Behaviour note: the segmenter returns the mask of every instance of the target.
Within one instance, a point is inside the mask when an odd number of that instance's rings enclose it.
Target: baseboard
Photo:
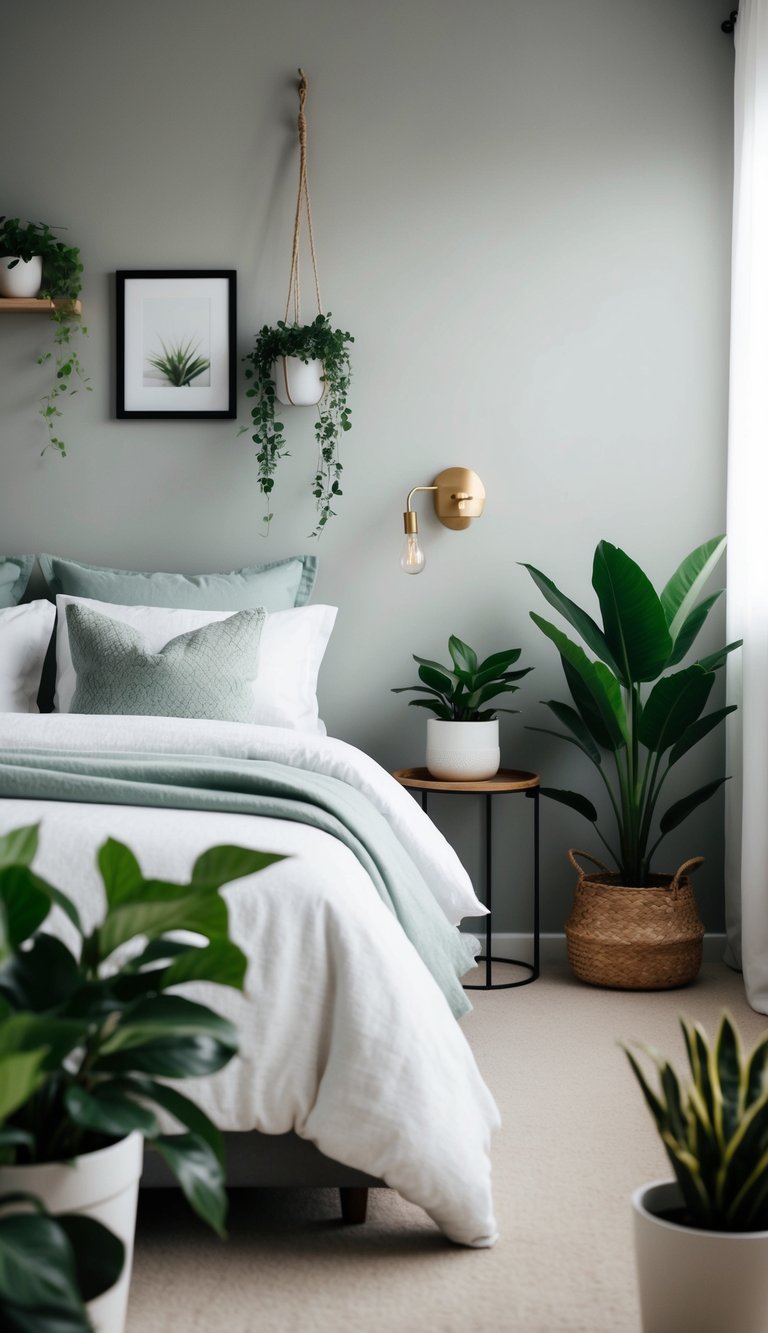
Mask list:
[[[507,932],[494,932],[492,936],[492,951],[495,956],[522,959],[531,958],[532,952],[531,936],[523,933]],[[566,960],[566,942],[564,933],[542,933],[540,940],[540,955],[541,963],[561,961]],[[703,945],[705,960],[722,960],[726,945],[726,937],[724,933],[705,934]],[[484,937],[482,941],[484,948]]]

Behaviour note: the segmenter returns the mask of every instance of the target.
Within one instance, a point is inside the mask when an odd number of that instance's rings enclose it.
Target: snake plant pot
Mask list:
[[[143,1164],[143,1137],[136,1131],[126,1137],[106,1147],[75,1158],[71,1161],[0,1167],[0,1194],[21,1191],[33,1194],[42,1200],[51,1214],[80,1213],[99,1221],[123,1241],[125,1248],[125,1264],[118,1283],[87,1304],[86,1308],[95,1333],[122,1333],[125,1327],[132,1261],[139,1182]]]
[[[317,404],[321,399],[325,390],[325,383],[323,379],[323,362],[317,358],[304,363],[299,357],[283,356],[274,361],[273,372],[276,395],[279,401],[285,405],[309,406]]]
[[[0,257],[0,296],[7,298],[33,298],[37,296],[42,284],[42,256],[34,256],[27,261],[19,259],[12,268],[8,266],[15,262],[13,256]]]
[[[682,1214],[682,1196],[676,1181],[656,1181],[640,1188],[632,1196],[635,1247],[643,1333],[764,1333],[768,1326],[768,1232],[716,1232],[691,1228],[674,1219],[678,1210]]]
[[[499,730],[498,720],[461,722],[429,718],[427,724],[426,767],[432,776],[442,781],[467,781],[488,779],[496,774],[500,765]]]

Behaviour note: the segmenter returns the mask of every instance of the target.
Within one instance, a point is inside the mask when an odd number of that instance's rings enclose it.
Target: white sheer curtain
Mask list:
[[[728,640],[744,638],[743,648],[729,657],[727,699],[740,707],[727,721],[727,771],[732,778],[726,787],[726,916],[729,962],[742,967],[749,1004],[758,1011],[768,1013],[768,0],[741,0],[736,28],[734,200],[727,526],[728,540]]]

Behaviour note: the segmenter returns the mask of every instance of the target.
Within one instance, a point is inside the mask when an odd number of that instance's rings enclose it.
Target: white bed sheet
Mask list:
[[[87,928],[101,917],[102,900],[94,853],[108,835],[131,846],[147,875],[183,880],[199,853],[215,843],[234,843],[287,854],[288,859],[224,890],[230,909],[231,935],[250,957],[245,995],[207,984],[184,988],[186,994],[205,1000],[238,1025],[242,1054],[214,1078],[184,1084],[222,1129],[280,1134],[292,1129],[335,1160],[377,1176],[427,1212],[448,1238],[468,1246],[490,1246],[497,1239],[491,1192],[490,1140],[500,1118],[462,1032],[438,987],[352,852],[324,832],[283,820],[207,812],[5,799],[0,802],[0,832],[40,819],[42,826],[36,869],[75,898]],[[409,794],[370,758],[342,741],[317,735],[225,723],[173,719],[0,714],[0,747],[57,747],[81,751],[196,753],[260,757],[327,772],[354,783],[384,812],[451,920],[484,912],[456,855]],[[65,937],[72,927],[59,916],[56,929]]]

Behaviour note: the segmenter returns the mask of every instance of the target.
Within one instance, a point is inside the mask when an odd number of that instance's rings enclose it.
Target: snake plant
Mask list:
[[[728,715],[736,705],[705,711],[717,672],[740,639],[674,672],[691,648],[721,592],[700,596],[726,545],[722,535],[702,544],[684,558],[659,595],[642,569],[622,550],[602,540],[595,550],[592,578],[602,617],[602,626],[558,589],[552,580],[531,565],[524,565],[550,605],[578,632],[594,658],[557,627],[532,611],[531,618],[558,650],[573,703],[544,701],[565,732],[531,727],[571,742],[594,764],[607,791],[619,838],[614,846],[597,826],[598,810],[582,793],[546,787],[541,792],[576,810],[590,821],[616,864],[623,884],[643,887],[649,882],[652,856],[664,837],[723,784],[725,776],[710,780],[671,804],[655,824],[658,801],[671,769]]]
[[[680,1019],[692,1078],[682,1081],[666,1060],[650,1047],[643,1048],[657,1066],[660,1089],[653,1091],[633,1053],[624,1047],[660,1135],[681,1190],[687,1214],[686,1224],[702,1229],[735,1232],[768,1230],[768,1033],[764,1034],[750,1054],[745,1054],[740,1037],[731,1017],[723,1012],[714,1045],[710,1045],[702,1026]]]

